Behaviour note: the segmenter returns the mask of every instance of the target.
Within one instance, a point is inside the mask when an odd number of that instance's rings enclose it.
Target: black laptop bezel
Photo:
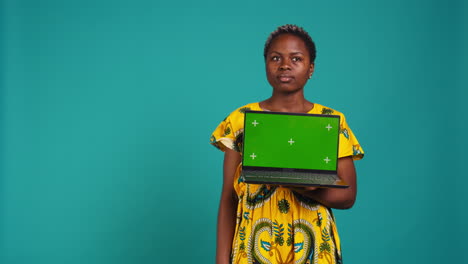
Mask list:
[[[326,174],[333,175],[337,175],[338,162],[337,160],[335,170],[328,170],[306,169],[289,168],[273,167],[243,166],[245,154],[244,152],[246,148],[242,147],[242,177],[244,174],[244,170],[257,171],[272,171],[295,172],[305,172]],[[312,116],[321,117],[325,116],[334,118],[338,118],[338,125],[341,121],[341,116],[337,115],[300,113],[286,112],[266,111],[246,110],[244,113],[244,129],[242,137],[242,144],[246,143],[245,142],[245,137],[246,133],[245,128],[246,126],[247,114],[252,113],[271,114],[282,115],[305,116]],[[341,187],[345,188],[349,186],[342,180],[338,177],[337,183],[332,185],[314,184],[300,184],[303,185],[311,186],[336,187]],[[338,131],[337,144],[337,155],[339,152],[339,144],[340,136],[339,138],[340,131]],[[268,182],[268,184],[294,185],[298,184],[278,183],[272,182]],[[248,181],[251,183],[266,183],[264,182]]]

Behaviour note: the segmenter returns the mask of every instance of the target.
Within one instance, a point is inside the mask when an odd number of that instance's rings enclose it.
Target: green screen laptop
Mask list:
[[[338,143],[339,137],[340,117],[336,115],[324,115],[302,114],[278,112],[246,111],[244,127],[244,144],[242,162],[242,177],[246,183],[317,186],[328,187],[349,187],[337,175]]]

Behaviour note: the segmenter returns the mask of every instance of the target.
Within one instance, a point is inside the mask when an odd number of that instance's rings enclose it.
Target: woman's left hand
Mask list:
[[[354,165],[352,157],[348,157],[340,158],[338,161],[338,168],[337,172],[339,177],[350,186],[347,188],[335,188],[313,187],[287,187],[294,191],[300,193],[300,194],[316,201],[330,208],[344,209],[348,209],[352,207],[355,201],[356,197],[357,188],[356,179],[356,174]]]

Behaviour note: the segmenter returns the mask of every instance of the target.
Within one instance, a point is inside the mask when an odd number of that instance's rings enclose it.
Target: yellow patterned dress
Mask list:
[[[236,172],[234,183],[234,188],[238,196],[237,219],[231,254],[231,263],[342,263],[340,241],[333,216],[330,209],[287,188],[276,186],[244,183],[240,177],[241,166],[239,165]],[[243,139],[244,111],[249,110],[262,111],[258,103],[252,103],[237,109],[222,121],[211,136],[211,144],[222,150],[229,148],[242,153]],[[348,126],[342,113],[315,103],[309,114],[327,114],[340,115],[339,157],[352,156],[355,160],[363,158],[364,153],[357,140]]]

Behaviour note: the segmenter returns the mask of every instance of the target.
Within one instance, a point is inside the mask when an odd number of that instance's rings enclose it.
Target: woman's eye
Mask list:
[[[299,57],[294,57],[293,56],[292,61],[295,62],[301,61],[301,58]]]
[[[270,59],[273,61],[279,61],[280,60],[279,56],[274,56]]]

